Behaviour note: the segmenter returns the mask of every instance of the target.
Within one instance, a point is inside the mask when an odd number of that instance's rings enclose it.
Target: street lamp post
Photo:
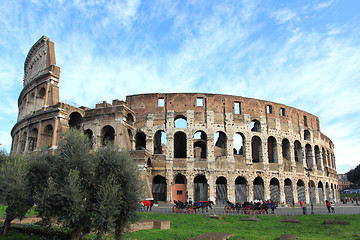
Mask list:
[[[312,168],[308,168],[304,167],[304,168],[307,173],[309,180],[309,190],[310,198],[311,210],[311,214],[314,214],[313,205],[312,199],[311,184],[310,177],[310,173],[312,170]]]

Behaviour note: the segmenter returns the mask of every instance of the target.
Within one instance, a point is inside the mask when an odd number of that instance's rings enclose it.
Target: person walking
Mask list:
[[[334,213],[334,203],[332,201],[330,204],[331,208],[331,212]]]
[[[330,212],[331,204],[330,203],[327,199],[326,201],[326,206],[328,210],[329,214]]]
[[[302,209],[303,207],[303,201],[300,201],[300,205]]]

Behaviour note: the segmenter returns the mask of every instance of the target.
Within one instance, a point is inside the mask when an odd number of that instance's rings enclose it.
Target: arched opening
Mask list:
[[[252,137],[251,145],[252,149],[252,162],[255,163],[262,162],[262,145],[260,137],[256,136]]]
[[[141,132],[137,132],[135,136],[135,146],[136,150],[146,150],[146,137],[145,133]]]
[[[316,165],[318,170],[322,170],[321,163],[321,155],[319,146],[316,145],[314,151],[315,149],[315,155]]]
[[[222,177],[218,177],[216,181],[216,203],[219,204],[225,204],[228,199],[227,196],[227,182],[226,178],[221,176]]]
[[[186,158],[187,156],[187,138],[185,133],[183,132],[176,132],[174,136],[174,158]]]
[[[29,151],[34,151],[36,149],[37,143],[38,130],[35,128],[33,128],[30,133],[29,140],[28,138],[29,143],[28,148]]]
[[[25,150],[27,138],[27,132],[23,132],[20,143],[20,152],[24,152]]]
[[[264,193],[264,182],[262,178],[260,177],[256,177],[254,180],[253,184],[254,200],[265,200]]]
[[[303,203],[306,203],[305,190],[305,185],[303,181],[299,179],[297,183],[297,190],[298,198],[298,202],[303,201]]]
[[[133,150],[133,134],[131,129],[127,129],[128,137],[129,142],[128,143],[130,147],[131,150]]]
[[[205,175],[199,175],[194,178],[194,201],[208,201],[208,184]]]
[[[187,128],[187,120],[185,116],[181,115],[177,115],[175,118],[174,127],[177,128]]]
[[[291,159],[290,144],[289,140],[285,138],[282,141],[282,154],[283,158],[290,161]]]
[[[270,182],[270,197],[272,201],[276,203],[280,203],[280,186],[279,182],[277,178],[272,178]]]
[[[106,126],[104,126],[101,132],[101,141],[102,145],[106,145],[108,144],[112,145],[114,142],[115,135],[115,131],[113,127],[108,125]]]
[[[130,113],[128,113],[126,119],[127,124],[128,124],[132,126],[133,126],[134,120],[133,115]]]
[[[286,180],[285,178],[284,184],[284,188],[285,198],[286,204],[290,205],[292,204],[294,199],[293,195],[293,191],[292,182],[288,177]]]
[[[45,95],[46,91],[44,87],[42,87],[38,92],[36,97],[36,101],[35,106],[36,104],[36,109],[41,109],[44,104],[45,106]]]
[[[324,148],[322,148],[322,155],[324,168],[327,167],[326,154],[326,152]]]
[[[319,181],[318,186],[318,190],[319,202],[322,203],[324,202],[324,192],[323,185],[321,181]]]
[[[315,185],[314,181],[311,180],[309,184],[309,194],[311,201],[309,202],[316,203],[316,198]]]
[[[331,182],[331,200],[334,200],[335,198],[334,190],[333,185]]]
[[[82,122],[83,122],[83,119],[81,115],[77,112],[74,112],[70,114],[68,123],[69,127],[75,129],[79,130]]]
[[[306,163],[308,168],[313,168],[313,161],[312,157],[313,159],[312,149],[310,144],[306,144],[305,146],[306,158]]]
[[[330,190],[329,185],[330,184],[326,183],[326,200],[330,201]]]
[[[308,141],[312,140],[311,139],[311,135],[309,130],[304,130],[304,139]]]
[[[207,158],[207,136],[205,132],[201,131],[197,131],[194,135],[194,142],[193,146],[194,150],[194,158]]]
[[[90,147],[93,147],[93,131],[90,129],[86,129],[84,132],[85,136],[87,136],[89,140],[90,144]]]
[[[176,200],[184,202],[186,201],[186,194],[187,196],[186,187],[186,178],[184,175],[180,174],[174,178],[173,187],[173,200]]]
[[[276,163],[278,162],[277,149],[277,144],[276,139],[272,136],[271,135],[268,139],[268,159],[269,163]]]
[[[53,129],[52,125],[47,125],[44,129],[44,130],[42,134],[42,142],[44,146],[51,147],[52,143],[53,133]]]
[[[154,200],[159,201],[166,201],[166,194],[167,190],[166,179],[162,176],[158,175],[154,177],[152,183],[152,193]]]
[[[298,162],[302,162],[303,158],[303,152],[301,144],[297,139],[294,143],[294,147],[295,161]]]
[[[251,131],[257,132],[261,132],[261,126],[259,121],[255,119],[251,121],[250,126]]]
[[[235,181],[235,201],[238,203],[243,203],[247,201],[247,182],[245,178],[243,177],[237,177]]]
[[[245,156],[245,136],[241,133],[235,133],[233,137],[233,153],[234,155],[238,155]]]
[[[225,133],[221,131],[219,131],[215,133],[214,138],[214,153],[215,157],[224,156],[228,155],[227,154],[227,137]]]
[[[155,134],[154,139],[154,154],[166,154],[166,141],[167,137],[166,133],[162,130],[158,130]]]

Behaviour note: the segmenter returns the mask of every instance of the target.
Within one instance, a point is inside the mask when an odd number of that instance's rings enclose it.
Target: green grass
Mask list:
[[[26,214],[26,216],[37,216],[37,212],[36,207],[32,207]],[[5,213],[7,206],[4,205],[0,205],[0,217],[6,217],[6,211]]]
[[[254,222],[240,221],[248,216],[230,215],[223,216],[220,220],[209,218],[203,215],[173,214],[142,214],[142,219],[154,219],[171,220],[171,230],[160,230],[156,229],[146,230],[126,234],[126,238],[131,239],[143,240],[158,239],[188,239],[192,237],[200,235],[207,232],[226,232],[235,234],[229,240],[240,239],[279,239],[281,234],[292,234],[302,239],[356,239],[355,235],[360,233],[359,224],[360,226],[360,215],[315,215],[299,216],[295,217],[302,223],[286,223],[280,222],[287,216],[257,216],[260,221]],[[324,220],[334,219],[342,221],[349,221],[351,225],[325,225]]]

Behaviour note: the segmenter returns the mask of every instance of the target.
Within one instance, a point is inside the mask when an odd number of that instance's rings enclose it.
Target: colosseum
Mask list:
[[[318,117],[298,109],[269,101],[229,95],[200,93],[161,93],[130,95],[124,100],[113,100],[112,103],[102,102],[96,104],[95,108],[78,107],[59,101],[59,86],[60,68],[56,64],[54,45],[47,36],[43,36],[31,47],[24,64],[24,86],[18,100],[19,113],[17,122],[11,131],[12,139],[12,152],[20,153],[33,151],[42,146],[56,149],[61,133],[70,128],[78,128],[91,139],[93,150],[108,141],[123,149],[129,150],[140,171],[145,184],[145,196],[161,201],[186,200],[210,200],[221,204],[227,200],[239,202],[271,199],[279,203],[306,202],[323,202],[327,200],[338,201],[339,197],[333,142],[320,131],[320,125]]]

